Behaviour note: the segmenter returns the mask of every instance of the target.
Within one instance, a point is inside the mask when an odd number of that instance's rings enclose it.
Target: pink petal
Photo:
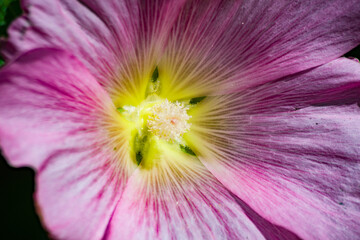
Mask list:
[[[94,78],[76,58],[62,51],[51,49],[41,49],[28,52],[0,71],[0,143],[4,153],[11,164],[17,166],[33,166],[37,171],[37,181],[36,198],[40,207],[44,223],[54,237],[62,239],[98,239],[102,237],[115,206],[120,196],[124,185],[131,170],[127,163],[124,155],[115,155],[106,128],[106,119],[114,106],[105,92]],[[114,169],[114,158],[119,164]]]
[[[298,240],[302,239],[300,238],[295,234],[287,229],[274,224],[268,221],[262,217],[252,209],[244,202],[238,198],[234,195],[233,196],[237,201],[251,221],[253,222],[267,240]]]
[[[273,113],[292,111],[313,105],[324,105],[351,104],[359,101],[360,91],[360,83],[359,79],[360,73],[360,64],[347,58],[340,58],[325,65],[297,74],[278,80],[280,81],[265,84],[256,88],[249,89],[233,96],[238,106],[237,110],[244,114],[250,115],[250,114]]]
[[[228,92],[234,92],[258,85],[326,63],[340,56],[360,44],[360,5],[358,0],[343,1],[339,0],[330,1],[324,0],[302,1],[225,1],[217,0],[208,4],[201,1],[189,1],[182,11],[178,20],[175,25],[164,56],[159,67],[168,70],[169,80],[162,86],[168,97],[181,95],[184,97],[199,92],[205,95]]]
[[[230,194],[195,157],[179,156],[175,154],[166,155],[154,160],[156,165],[149,168],[138,168],[130,178],[124,193],[116,208],[107,233],[107,239],[225,239],[263,239],[262,235],[246,215]]]
[[[73,1],[70,7],[68,3],[61,4],[59,1],[45,0],[40,1],[34,0],[26,0],[21,3],[26,14],[13,22],[8,31],[9,33],[9,39],[7,44],[0,51],[10,59],[29,50],[41,47],[56,47],[63,48],[76,55],[100,81],[104,81],[109,74],[107,68],[113,68],[117,60],[113,52],[116,42],[113,35],[107,27],[96,15],[92,13],[85,7],[78,3]],[[124,49],[127,45],[123,42]]]
[[[78,131],[84,130],[93,126],[95,117],[103,108],[112,104],[104,91],[83,66],[74,57],[57,50],[49,49],[33,51],[21,57],[1,71],[0,118],[1,124],[2,144],[13,165],[17,166],[30,165],[35,168],[39,168],[43,162],[46,155],[53,151],[51,142],[60,143],[65,147],[71,147],[72,143],[66,141],[66,137],[71,136]]]
[[[254,90],[224,97],[210,98],[202,103],[202,108],[206,110],[194,115],[192,129],[196,134],[188,138],[193,140],[192,146],[204,164],[214,175],[223,184],[264,218],[293,232],[303,239],[356,239],[360,233],[358,226],[360,219],[360,161],[360,145],[359,141],[360,131],[360,110],[357,104],[360,91],[360,65],[352,60],[340,59],[302,74],[296,75]]]
[[[24,0],[22,5],[26,14],[14,22],[9,29],[10,40],[2,45],[1,52],[10,59],[17,55],[32,49],[42,47],[54,47],[61,48],[73,53],[83,63],[102,85],[109,87],[109,91],[115,91],[114,88],[126,88],[135,96],[144,83],[137,82],[152,71],[156,63],[154,59],[164,47],[169,31],[184,1],[151,1],[144,3],[133,1],[91,1],[53,0]],[[136,85],[135,89],[131,89],[128,85]]]
[[[2,52],[9,57],[32,48],[47,46],[54,46],[69,49],[84,63],[100,82],[106,85],[112,85],[109,91],[114,91],[114,95],[118,95],[124,88],[136,95],[139,89],[143,90],[146,86],[140,79],[146,79],[157,63],[161,69],[165,69],[170,77],[164,82],[163,91],[167,97],[176,96],[186,97],[193,95],[209,94],[214,91],[219,92],[232,92],[269,81],[323,64],[340,56],[360,43],[360,7],[356,0],[343,1],[335,0],[331,2],[322,0],[294,2],[280,1],[213,1],[209,4],[198,1],[181,1],[147,1],[143,2],[125,1],[78,1],[60,0],[55,1],[45,0],[27,0],[23,4],[28,15],[17,20],[10,29],[10,42],[3,44]],[[137,91],[131,88],[132,83],[136,86]]]

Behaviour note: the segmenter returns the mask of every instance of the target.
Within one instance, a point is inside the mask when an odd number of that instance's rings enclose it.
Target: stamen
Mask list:
[[[182,135],[190,129],[191,124],[188,123],[188,120],[192,117],[187,114],[188,107],[184,106],[184,104],[178,102],[172,103],[166,99],[166,100],[160,103],[156,104],[151,108],[151,112],[148,119],[147,124],[149,131],[158,137],[167,141],[172,142],[180,142]]]

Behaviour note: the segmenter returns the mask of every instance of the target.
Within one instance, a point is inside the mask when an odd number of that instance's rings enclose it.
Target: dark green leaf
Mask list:
[[[0,0],[0,36],[7,36],[7,30],[12,21],[22,14],[22,11],[19,0]]]

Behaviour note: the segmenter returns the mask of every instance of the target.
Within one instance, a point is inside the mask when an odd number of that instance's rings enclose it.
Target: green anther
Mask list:
[[[161,84],[160,83],[159,76],[159,72],[158,67],[156,67],[152,75],[147,87],[146,96],[148,96],[154,94],[159,95],[160,91]]]
[[[139,134],[135,134],[137,135],[134,138],[134,142],[133,146],[134,156],[135,161],[137,164],[138,165],[143,161],[144,157],[148,151],[149,144],[148,141],[148,137],[147,135],[141,136]]]
[[[157,81],[159,76],[158,68],[157,65],[152,75],[151,80],[152,82],[156,82]]]
[[[122,107],[118,107],[116,110],[121,113],[123,113],[125,111]]]
[[[197,156],[196,155],[192,150],[190,147],[182,145],[180,145],[181,152],[182,151],[185,153],[189,154],[193,156]]]
[[[202,100],[206,98],[205,96],[201,96],[203,97],[198,97],[190,99],[190,102],[189,103],[193,105],[196,104],[197,104],[202,101]]]
[[[138,166],[141,162],[143,158],[142,154],[139,150],[137,153],[136,151],[136,162]]]

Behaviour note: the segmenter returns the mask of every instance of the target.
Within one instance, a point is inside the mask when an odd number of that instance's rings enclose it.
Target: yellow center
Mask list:
[[[144,101],[143,103],[136,107],[132,106],[125,106],[121,109],[122,115],[132,122],[140,134],[141,135],[146,135],[149,133],[160,139],[164,140],[171,143],[175,142],[180,143],[182,138],[182,135],[189,130],[191,125],[188,121],[191,117],[187,113],[189,107],[182,103],[178,102],[173,103],[166,99],[155,98],[153,97]]]
[[[191,117],[186,113],[189,109],[189,104],[178,102],[171,102],[167,99],[163,99],[155,95],[147,97],[139,106],[129,106],[127,105],[117,109],[120,113],[120,114],[127,123],[127,128],[131,131],[130,150],[131,148],[133,158],[138,165],[145,161],[147,166],[155,159],[159,158],[161,154],[160,152],[169,148],[177,148],[182,151],[189,151],[183,139],[183,134],[189,130],[191,125],[188,121]]]
[[[122,106],[117,108],[118,113],[116,119],[118,119],[122,126],[126,131],[122,131],[128,140],[128,149],[130,157],[138,166],[145,168],[149,168],[161,162],[165,155],[173,155],[175,152],[186,157],[196,157],[195,152],[187,145],[189,131],[191,126],[190,119],[194,108],[204,97],[191,98],[181,97],[179,101],[170,101],[164,97],[172,98],[174,96],[164,96],[162,93],[162,83],[157,66],[148,83],[147,87],[143,89],[143,97],[133,101],[123,101],[122,103],[115,101],[115,105]]]

